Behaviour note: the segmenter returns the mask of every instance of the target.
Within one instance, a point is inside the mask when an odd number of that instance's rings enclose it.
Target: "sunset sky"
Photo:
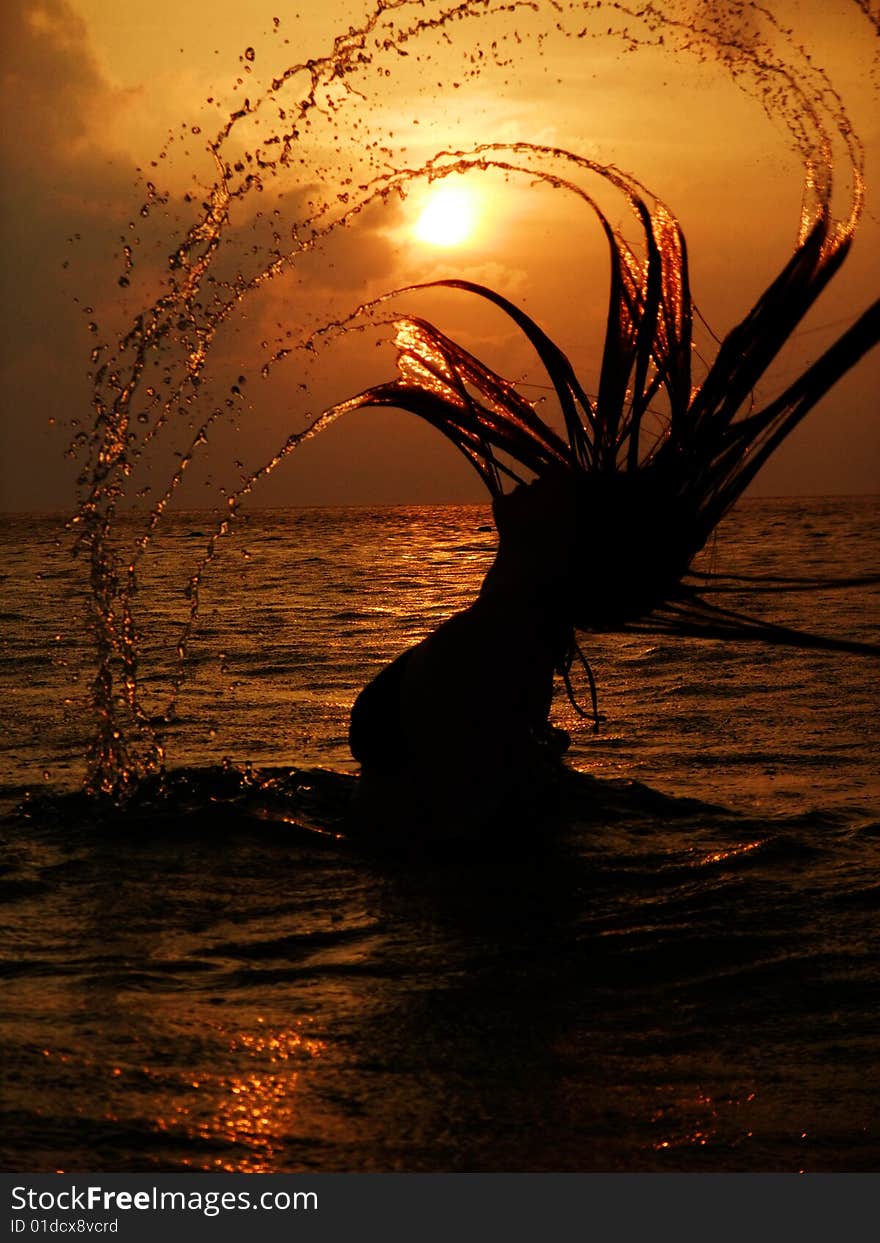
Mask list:
[[[110,0],[19,0],[4,11],[3,130],[3,424],[0,505],[7,510],[71,508],[77,465],[62,456],[71,436],[92,426],[89,351],[114,342],[160,291],[168,261],[216,177],[206,142],[244,101],[258,101],[288,66],[329,55],[335,38],[364,24],[367,0],[306,0],[293,7],[258,0],[155,0],[150,6]],[[292,226],[326,203],[337,213],[377,171],[419,166],[439,151],[521,141],[559,147],[629,171],[670,205],[689,239],[693,295],[712,332],[720,338],[743,316],[792,252],[800,217],[804,172],[782,113],[769,118],[751,89],[739,90],[725,67],[732,29],[746,48],[773,36],[749,5],[723,23],[715,5],[679,0],[664,6],[679,25],[639,27],[616,5],[513,6],[473,4],[473,16],[441,24],[392,48],[376,47],[394,19],[398,30],[453,6],[400,2],[378,24],[362,68],[331,84],[298,141],[297,155],[234,218],[217,269],[228,280],[252,275],[268,264],[273,235],[290,243]],[[397,286],[447,275],[485,282],[526,308],[569,353],[588,391],[593,388],[607,295],[607,262],[596,221],[570,195],[495,172],[474,172],[430,185],[423,179],[367,210],[246,300],[215,340],[204,393],[185,412],[195,427],[216,404],[230,406],[229,425],[218,422],[181,503],[199,508],[258,467],[321,407],[395,374],[392,348],[351,332],[311,359],[294,347],[306,333]],[[876,28],[855,0],[805,0],[772,6],[836,87],[865,150],[867,202],[849,262],[805,322],[763,393],[770,397],[834,340],[876,295],[880,279],[880,66]],[[285,462],[252,498],[257,505],[481,500],[481,485],[464,461],[411,415],[372,411],[341,421]],[[756,489],[763,495],[873,492],[880,477],[880,358],[876,349],[817,407],[765,470]],[[537,399],[541,379],[509,324],[450,292],[412,295],[405,308],[426,315]],[[234,134],[226,151],[251,151],[284,130],[308,77],[303,73]],[[146,462],[136,485],[162,491],[186,435]],[[705,29],[714,20],[720,57],[685,46],[688,14]],[[849,195],[847,161],[837,153],[836,211],[845,217]],[[613,224],[624,222],[625,206],[607,198]],[[134,266],[124,286],[124,245],[132,245]],[[458,193],[432,204],[432,192]]]

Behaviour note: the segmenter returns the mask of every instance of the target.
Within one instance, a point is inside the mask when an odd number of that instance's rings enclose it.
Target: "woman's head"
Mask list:
[[[609,630],[640,619],[676,594],[691,560],[703,542],[697,517],[674,490],[646,470],[627,473],[578,475],[575,482],[576,504],[576,537],[571,579],[572,621],[580,629]]]
[[[645,470],[631,473],[583,473],[562,469],[545,474],[495,501],[494,514],[500,537],[499,561],[508,575],[530,581],[535,591],[544,592],[578,629],[610,631],[643,617],[677,593],[679,583],[703,541],[699,522],[677,493]]]

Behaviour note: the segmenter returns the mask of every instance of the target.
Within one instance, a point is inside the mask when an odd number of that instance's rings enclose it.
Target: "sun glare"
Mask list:
[[[476,226],[478,214],[476,199],[472,191],[460,186],[446,184],[441,186],[430,195],[414,227],[415,236],[421,241],[438,247],[452,247],[463,243],[470,237]]]

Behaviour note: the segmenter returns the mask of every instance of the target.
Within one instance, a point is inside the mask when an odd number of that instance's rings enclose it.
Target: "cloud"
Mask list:
[[[7,508],[41,508],[58,504],[59,495],[69,497],[71,466],[61,457],[66,432],[48,433],[50,418],[58,425],[70,415],[90,421],[88,381],[88,318],[82,300],[77,304],[68,266],[76,254],[89,266],[99,256],[88,240],[95,220],[107,220],[108,204],[131,190],[132,170],[109,166],[100,138],[103,118],[125,106],[125,96],[105,80],[92,51],[84,23],[64,0],[42,0],[6,7],[2,24],[6,50],[0,82],[0,106],[7,121],[0,132],[0,150],[5,186],[0,225],[4,255],[0,304],[0,361],[6,407],[3,413],[3,473],[0,477],[0,503]]]
[[[95,134],[103,116],[122,105],[125,96],[104,79],[90,45],[84,22],[64,0],[38,0],[29,4],[8,6],[4,19],[4,42],[7,49],[0,84],[0,99],[5,117],[14,118],[14,125],[5,125],[0,140],[4,157],[36,169],[45,168],[45,161],[71,164],[96,142]]]
[[[89,353],[101,340],[112,344],[135,310],[151,301],[167,269],[167,258],[198,206],[185,208],[179,196],[144,220],[137,214],[145,191],[135,162],[143,153],[119,150],[120,120],[139,126],[141,92],[115,87],[101,69],[83,19],[63,0],[36,0],[4,11],[3,34],[8,53],[0,81],[0,105],[9,121],[0,132],[0,159],[6,188],[0,216],[4,260],[0,282],[0,382],[5,399],[0,430],[0,507],[10,509],[71,508],[77,466],[62,454],[73,432],[88,430],[93,419]],[[347,290],[356,302],[368,285],[377,290],[394,265],[393,247],[385,229],[398,218],[394,206],[385,211],[367,211],[300,264],[298,288],[313,306],[334,292],[344,305]],[[266,262],[270,243],[264,235],[272,226],[265,195],[249,199],[224,248],[227,273]],[[289,187],[280,204],[288,231],[292,218],[303,216],[310,186]],[[128,297],[118,288],[122,245],[141,238]],[[290,308],[276,306],[273,283],[249,320],[284,319]],[[220,349],[247,349],[238,341],[227,341]],[[214,367],[222,376],[226,365],[221,355]],[[97,320],[99,336],[88,329]]]

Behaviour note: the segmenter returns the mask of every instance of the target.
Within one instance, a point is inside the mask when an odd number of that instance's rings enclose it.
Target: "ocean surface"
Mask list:
[[[643,636],[584,637],[604,719],[595,735],[560,694],[554,719],[574,735],[561,809],[550,821],[491,845],[381,854],[345,837],[344,811],[357,775],[346,745],[347,715],[357,691],[381,666],[471,599],[493,556],[494,535],[486,507],[256,511],[244,517],[207,567],[175,719],[166,732],[168,794],[149,789],[122,811],[104,810],[80,793],[91,730],[85,572],[58,517],[15,516],[0,520],[0,683],[4,720],[0,774],[0,1040],[3,1050],[0,1167],[8,1170],[449,1171],[880,1170],[880,772],[876,659],[791,648]],[[724,524],[701,564],[726,573],[822,576],[876,574],[880,560],[880,500],[834,498],[743,502]],[[163,713],[176,671],[173,649],[189,608],[184,589],[213,528],[210,514],[177,514],[165,524],[140,569],[137,608],[143,701],[148,714]],[[880,632],[880,591],[859,587],[722,597],[725,604],[811,631],[877,643]]]

